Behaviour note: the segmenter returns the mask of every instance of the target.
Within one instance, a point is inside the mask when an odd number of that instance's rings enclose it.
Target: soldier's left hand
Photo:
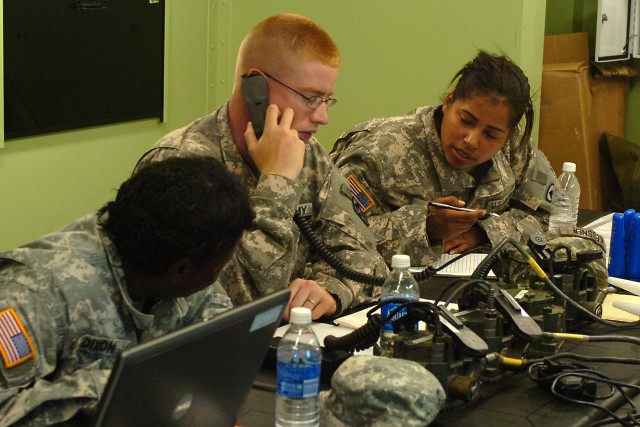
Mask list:
[[[443,245],[443,253],[458,254],[474,248],[483,244],[488,243],[488,238],[484,230],[475,224],[471,229],[451,239],[445,241]]]
[[[313,280],[295,279],[289,285],[291,292],[289,303],[282,318],[288,322],[291,308],[298,307],[307,307],[312,310],[312,319],[315,320],[323,316],[332,316],[337,311],[337,304],[333,296]]]

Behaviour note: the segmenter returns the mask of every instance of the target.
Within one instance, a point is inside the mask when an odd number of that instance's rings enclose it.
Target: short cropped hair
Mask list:
[[[243,233],[250,225],[254,217],[247,190],[238,179],[217,160],[207,157],[173,158],[150,164],[122,184],[114,201],[108,203],[99,211],[101,228],[109,235],[125,265],[139,273],[163,273],[175,262],[188,257],[196,265],[201,266],[217,257],[226,256],[235,248]]]
[[[273,68],[285,68],[296,64],[299,59],[314,61],[338,69],[341,60],[339,51],[335,43],[326,31],[309,18],[300,15],[288,13],[282,13],[267,18],[257,24],[250,31],[243,41],[239,50],[236,68],[236,74],[240,75],[245,73],[251,68],[260,68],[272,73],[277,73],[281,71]]]

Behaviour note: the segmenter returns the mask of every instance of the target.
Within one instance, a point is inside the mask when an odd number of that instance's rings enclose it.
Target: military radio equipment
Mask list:
[[[601,320],[604,291],[597,289],[596,279],[584,265],[603,256],[602,252],[590,251],[573,254],[570,248],[561,245],[551,250],[543,236],[533,235],[528,243],[528,251],[511,238],[505,239],[491,251],[467,281],[446,290],[450,294],[435,303],[421,301],[403,302],[396,310],[406,309],[406,314],[393,322],[393,357],[416,361],[434,374],[446,392],[449,400],[471,401],[477,398],[481,383],[498,381],[520,368],[516,361],[534,357],[542,357],[558,353],[562,346],[562,334],[575,328],[584,322]],[[379,307],[379,303],[367,313],[369,322],[345,337],[326,337],[324,344],[327,350],[361,350],[373,346],[375,354],[379,354],[377,344],[381,326],[393,316],[395,309],[386,319],[375,312]],[[532,272],[526,283],[514,283],[499,273],[497,282],[485,280],[491,269],[499,271],[507,256],[513,262],[514,256],[529,264]],[[414,326],[419,321],[425,324],[425,328],[416,330]],[[516,248],[515,255],[505,248],[510,245]],[[436,270],[431,269],[427,274],[430,278]]]

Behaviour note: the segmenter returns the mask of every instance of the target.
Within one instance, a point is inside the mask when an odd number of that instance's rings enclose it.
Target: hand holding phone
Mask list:
[[[447,209],[460,211],[467,212],[473,212],[478,209],[473,209],[462,207],[454,206],[447,204],[430,201],[428,204],[439,209]],[[481,220],[486,219],[490,217],[494,217],[499,218],[500,216],[495,213],[488,212],[477,219]]]
[[[285,108],[283,112],[275,105],[269,106],[268,86],[264,77],[257,73],[251,73],[243,76],[241,88],[248,108],[255,138],[249,133],[245,133],[245,139],[251,158],[258,170],[262,173],[275,173],[291,179],[296,179],[301,171],[304,162],[305,144],[299,138],[296,130],[292,128],[294,113],[291,108]]]
[[[462,203],[457,197],[451,196],[440,197],[429,202],[426,229],[428,237],[432,239],[440,239],[446,242],[462,234],[467,232],[472,228],[486,211],[464,208]]]
[[[245,74],[242,78],[241,89],[247,105],[253,128],[257,138],[259,139],[264,131],[266,111],[269,104],[268,89],[268,85],[266,79],[258,73]]]

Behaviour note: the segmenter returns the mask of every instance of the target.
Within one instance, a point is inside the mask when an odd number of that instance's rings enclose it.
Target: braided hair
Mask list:
[[[217,257],[226,256],[235,246],[254,218],[247,190],[236,177],[217,160],[206,157],[172,158],[149,165],[122,184],[114,201],[107,203],[99,212],[101,228],[109,235],[125,265],[129,268],[140,273],[162,273],[180,259],[189,258],[196,265],[203,265]]]

